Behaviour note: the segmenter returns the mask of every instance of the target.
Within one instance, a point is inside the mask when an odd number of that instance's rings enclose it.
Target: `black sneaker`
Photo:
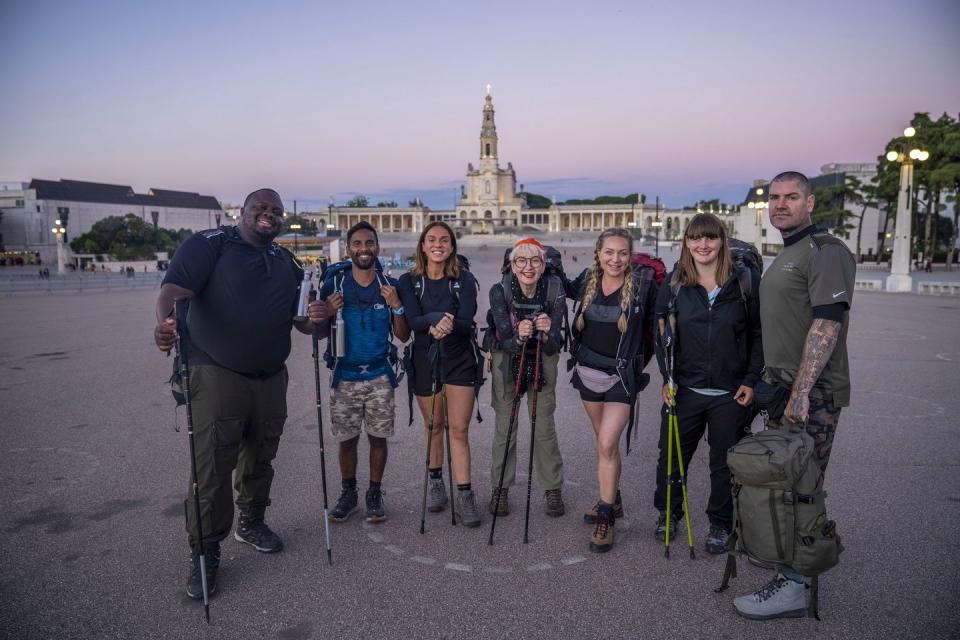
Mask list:
[[[655,532],[656,539],[660,541],[664,541],[666,536],[666,511],[660,511],[656,525]],[[680,523],[683,518],[683,512],[671,511],[671,526],[670,524],[671,539],[675,539],[679,532]]]
[[[730,533],[726,528],[717,525],[711,524],[705,543],[705,549],[708,553],[716,555],[727,552],[727,547]]]
[[[208,596],[212,596],[216,591],[216,581],[220,560],[220,542],[205,543],[206,552],[204,562],[206,571]],[[186,592],[189,597],[195,599],[203,599],[203,594],[199,548],[193,548],[191,552],[191,571],[187,581]]]
[[[329,520],[336,522],[344,522],[358,509],[358,494],[356,488],[344,488],[334,507],[329,514]]]
[[[381,489],[370,487],[365,494],[366,514],[366,522],[375,523],[386,520],[385,512],[383,502],[383,494]]]
[[[237,541],[251,545],[259,552],[272,553],[281,551],[283,547],[282,541],[266,524],[262,516],[258,517],[246,515],[241,513],[233,536]]]

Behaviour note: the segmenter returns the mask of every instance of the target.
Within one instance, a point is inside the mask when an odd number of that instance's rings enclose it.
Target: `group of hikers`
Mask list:
[[[841,409],[849,404],[850,386],[845,342],[856,267],[847,246],[810,222],[815,200],[807,177],[791,170],[775,177],[769,187],[769,220],[783,234],[784,248],[761,277],[762,262],[729,239],[723,222],[711,214],[696,214],[684,232],[679,260],[671,272],[635,258],[633,235],[624,229],[607,229],[598,236],[591,265],[571,280],[563,273],[558,252],[531,237],[517,241],[504,258],[502,278],[490,287],[486,335],[478,342],[476,317],[480,287],[457,248],[457,236],[445,222],[429,222],[419,236],[413,267],[397,280],[381,273],[377,230],[363,220],[346,232],[347,261],[328,267],[309,303],[300,302],[309,279],[293,255],[273,242],[282,229],[284,208],[278,192],[263,188],[247,196],[238,225],[195,233],[175,253],[158,296],[156,346],[183,359],[194,467],[185,508],[192,563],[186,593],[204,599],[215,590],[221,542],[233,528],[234,538],[267,553],[281,551],[282,539],[265,523],[276,453],[284,425],[292,328],[327,343],[324,359],[330,368],[329,433],[337,443],[342,490],[327,520],[342,523],[361,510],[356,475],[361,432],[369,443],[369,482],[362,505],[368,523],[386,519],[382,484],[395,418],[395,391],[403,374],[423,420],[425,444],[424,511],[450,511],[455,522],[477,528],[488,511],[493,522],[511,512],[509,489],[516,483],[518,409],[525,395],[531,430],[530,476],[535,465],[546,516],[564,516],[563,461],[554,423],[561,350],[570,350],[572,378],[596,438],[598,498],[582,517],[591,526],[589,549],[602,554],[614,547],[616,522],[626,511],[620,489],[622,433],[633,428],[636,398],[650,379],[644,368],[655,356],[663,381],[659,450],[653,503],[659,514],[653,531],[660,541],[679,531],[684,515],[691,547],[685,480],[700,439],[707,434],[710,476],[706,552],[720,555],[736,546],[737,517],[727,453],[747,436],[760,406],[769,428],[809,434],[822,481]],[[753,620],[804,615],[809,579],[786,564],[770,564],[777,575],[763,587],[733,600],[738,613]],[[481,385],[488,370],[495,418],[488,504],[484,510],[472,482],[469,429]],[[190,304],[184,316],[174,313],[184,299]],[[234,487],[239,518],[234,529]],[[412,338],[403,355],[396,348]]]

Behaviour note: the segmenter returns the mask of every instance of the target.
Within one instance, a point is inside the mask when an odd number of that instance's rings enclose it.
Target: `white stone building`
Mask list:
[[[158,228],[200,230],[212,228],[227,220],[216,198],[195,193],[150,188],[146,194],[137,194],[128,186],[68,180],[57,181],[34,179],[29,183],[17,182],[0,183],[0,209],[3,213],[0,226],[4,248],[10,251],[38,251],[45,263],[56,259],[56,236],[51,230],[56,220],[61,220],[67,230],[66,242],[89,231],[96,222],[110,216],[122,216],[133,214]]]

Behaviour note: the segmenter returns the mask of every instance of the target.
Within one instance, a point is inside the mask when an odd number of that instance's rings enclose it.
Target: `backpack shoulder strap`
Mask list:
[[[548,277],[546,292],[545,308],[548,315],[552,315],[553,308],[562,288],[562,282],[558,275],[552,275]]]
[[[752,280],[751,269],[745,265],[738,275],[738,279],[742,302],[743,301],[745,305],[752,292]]]
[[[500,283],[503,293],[507,310],[509,311],[512,305],[512,289],[511,284],[512,272],[508,271],[502,274]]]

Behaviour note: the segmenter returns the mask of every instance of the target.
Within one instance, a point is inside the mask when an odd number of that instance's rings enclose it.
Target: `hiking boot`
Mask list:
[[[464,526],[472,528],[480,526],[481,520],[479,512],[476,505],[474,492],[471,490],[458,490],[457,495],[456,516]]]
[[[705,549],[708,553],[716,555],[724,553],[728,551],[728,544],[730,533],[726,528],[718,525],[711,524],[705,543]]]
[[[565,514],[565,506],[562,499],[561,489],[545,490],[545,515],[552,517],[559,517]],[[621,507],[621,514],[622,512],[622,505]]]
[[[382,489],[371,487],[366,492],[365,497],[366,511],[365,520],[369,523],[376,523],[386,520],[385,511],[383,503],[383,496]]]
[[[656,525],[655,532],[656,539],[662,542],[665,541],[666,533],[666,511],[660,511]],[[679,531],[682,518],[684,514],[673,511],[671,514],[671,526],[670,524],[671,540],[675,539]]]
[[[500,517],[506,516],[510,514],[508,499],[508,488],[505,487],[499,490],[499,506],[497,502],[498,495],[498,491],[495,487],[491,496],[488,510],[491,515],[496,515]]]
[[[358,494],[356,488],[345,488],[344,488],[334,507],[329,513],[329,520],[335,522],[345,522],[358,508]]]
[[[205,559],[205,565],[207,581],[208,596],[213,596],[217,589],[216,581],[220,560],[220,546],[219,542],[204,544],[206,550]],[[199,548],[191,548],[191,571],[187,581],[186,592],[189,597],[195,599],[202,599],[203,595]]]
[[[252,545],[258,552],[269,553],[279,552],[283,547],[282,541],[266,524],[262,515],[252,515],[241,512],[234,534],[235,540]]]
[[[448,502],[448,498],[442,478],[430,478],[428,481],[428,493],[427,510],[430,512],[440,512],[444,510]]]
[[[789,579],[779,572],[772,580],[756,592],[734,598],[734,607],[738,614],[749,619],[762,620],[789,617],[803,617],[806,612],[806,585]]]
[[[599,500],[591,509],[591,510],[585,513],[583,517],[584,522],[592,525],[596,523],[597,513],[599,505]],[[616,518],[624,518],[624,511],[620,493],[618,489],[614,505],[614,514]]]
[[[614,541],[614,533],[615,513],[614,508],[606,505],[600,505],[597,511],[596,522],[595,527],[590,540],[590,551],[596,553],[604,553],[608,551],[612,548]]]

